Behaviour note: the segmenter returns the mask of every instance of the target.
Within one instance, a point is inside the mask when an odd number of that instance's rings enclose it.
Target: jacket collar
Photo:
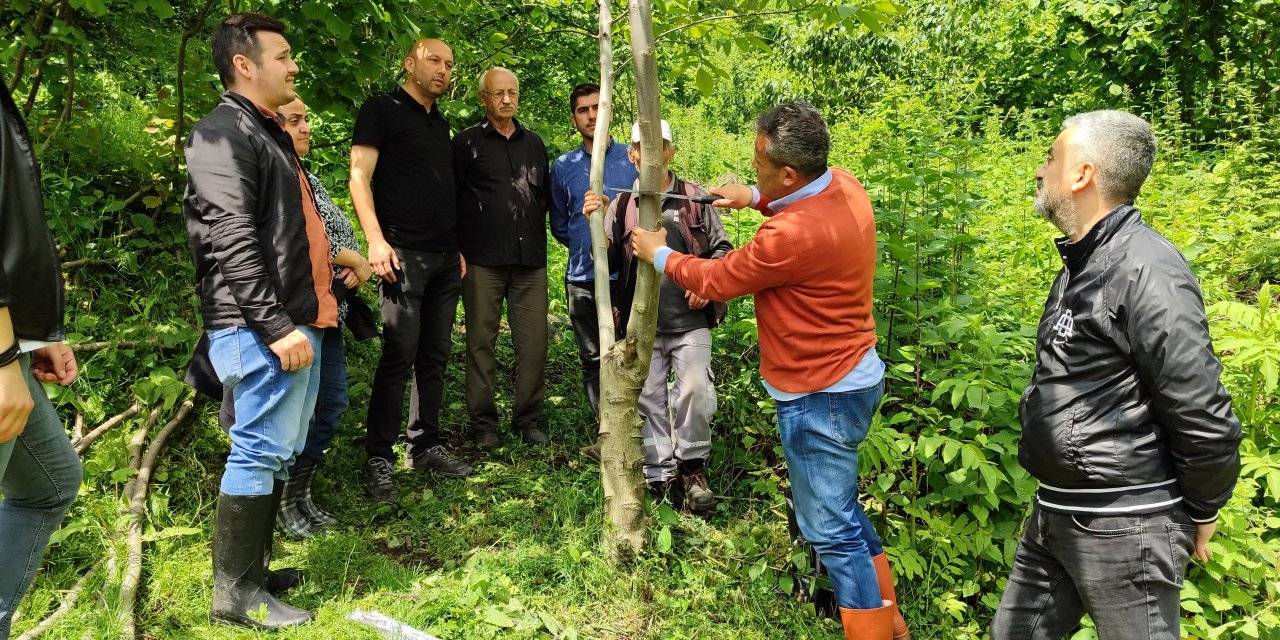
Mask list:
[[[222,93],[222,99],[224,103],[232,104],[257,118],[260,123],[271,131],[270,125],[277,125],[277,128],[282,128],[284,124],[284,117],[280,114],[262,107],[242,95],[232,91]]]
[[[1143,223],[1138,209],[1131,205],[1123,204],[1114,209],[1095,224],[1086,235],[1076,242],[1066,237],[1056,239],[1055,244],[1066,267],[1073,272],[1077,271],[1085,265],[1095,250],[1105,244],[1122,229]]]
[[[247,98],[235,92],[227,91],[222,94],[222,102],[231,106],[242,110],[252,117],[264,131],[271,138],[289,155],[293,157],[301,164],[301,160],[296,155],[292,139],[284,127],[284,116],[261,107]]]

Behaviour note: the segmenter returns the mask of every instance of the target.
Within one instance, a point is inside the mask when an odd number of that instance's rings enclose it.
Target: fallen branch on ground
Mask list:
[[[34,640],[50,628],[69,613],[74,607],[90,579],[98,573],[101,563],[94,564],[63,597],[60,606],[51,614],[34,627],[17,638],[17,640]]]
[[[140,581],[143,558],[143,526],[145,519],[145,505],[151,477],[157,460],[169,437],[191,412],[194,402],[188,390],[188,397],[182,404],[177,413],[153,438],[143,454],[142,443],[158,417],[159,407],[153,412],[147,424],[130,442],[130,466],[137,470],[137,474],[125,487],[125,495],[129,499],[126,514],[127,550],[125,572],[122,578],[119,602],[121,617],[121,634],[128,640],[136,638],[136,624],[134,609],[138,585]]]
[[[99,426],[81,437],[72,439],[72,443],[78,455],[82,456],[92,443],[98,439],[109,430],[114,427],[137,414],[142,408],[140,403],[135,403],[133,406],[121,413],[107,420]]]
[[[180,350],[180,347],[166,347],[157,339],[141,341],[132,341],[128,340],[81,343],[70,345],[73,352],[78,353],[88,353],[100,351],[109,348],[128,348],[151,347],[163,351],[172,352]]]

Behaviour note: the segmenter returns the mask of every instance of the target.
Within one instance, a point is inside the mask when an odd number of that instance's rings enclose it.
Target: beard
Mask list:
[[[1074,201],[1064,194],[1052,191],[1043,184],[1035,198],[1033,205],[1035,209],[1041,216],[1052,224],[1064,235],[1072,238],[1080,228],[1078,214]]]

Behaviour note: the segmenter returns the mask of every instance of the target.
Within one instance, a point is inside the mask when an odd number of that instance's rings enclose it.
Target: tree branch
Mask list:
[[[91,578],[97,574],[101,564],[100,560],[90,568],[63,597],[60,607],[36,626],[18,637],[17,640],[34,640],[47,631],[73,609],[83,591]]]
[[[808,10],[817,4],[816,1],[795,9],[754,12],[735,14],[728,14],[703,18],[666,30],[655,36],[654,40],[659,41],[664,37],[674,32],[686,29],[695,25],[713,21],[729,19],[738,19],[759,16],[791,14],[803,12]]]
[[[119,414],[107,420],[103,423],[78,439],[73,439],[72,443],[78,455],[82,456],[92,443],[98,439],[108,431],[119,424],[137,414],[142,408],[141,404],[136,402],[130,408]]]
[[[206,18],[214,0],[207,0],[196,18],[184,32],[179,45],[176,75],[176,104],[175,125],[176,129],[174,146],[175,166],[180,162],[184,142],[185,118],[185,103],[184,80],[187,47],[190,39],[203,31]]]
[[[126,487],[125,492],[129,500],[126,526],[128,535],[125,574],[122,579],[120,592],[121,630],[124,637],[130,640],[136,637],[136,621],[134,612],[137,590],[140,580],[143,557],[143,524],[145,520],[145,505],[151,477],[156,461],[170,436],[189,414],[194,404],[190,396],[194,391],[188,391],[188,399],[183,402],[177,413],[153,438],[150,444],[134,466],[138,473]],[[131,442],[131,461],[135,460],[133,454],[141,452],[141,438],[137,436]],[[141,436],[145,436],[158,413],[158,407],[146,429],[140,431]]]

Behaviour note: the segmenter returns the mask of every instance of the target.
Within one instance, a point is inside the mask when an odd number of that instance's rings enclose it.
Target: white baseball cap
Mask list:
[[[659,122],[661,122],[662,139],[668,142],[673,142],[671,127],[667,121],[664,119]],[[640,125],[637,121],[632,128],[632,143],[640,143]]]

